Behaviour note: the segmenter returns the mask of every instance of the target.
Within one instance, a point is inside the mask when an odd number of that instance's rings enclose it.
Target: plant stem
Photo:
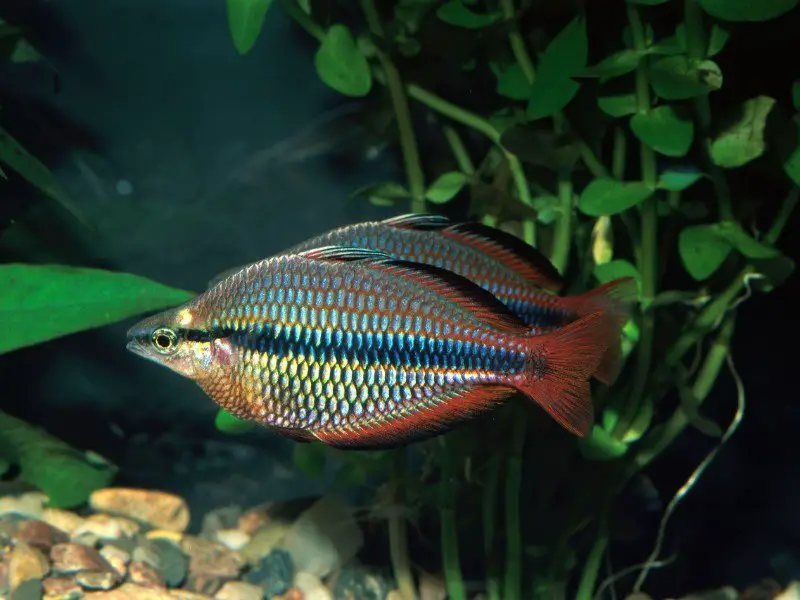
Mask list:
[[[600,523],[597,537],[586,559],[577,591],[575,596],[576,600],[592,600],[598,576],[609,540],[609,536],[606,516],[604,515]]]
[[[413,122],[405,90],[399,73],[395,65],[382,49],[376,47],[376,52],[379,60],[382,65],[396,118],[400,142],[407,179],[411,196],[411,212],[418,213],[425,212],[425,180],[413,126]],[[385,32],[373,0],[361,0],[361,5],[371,33],[377,38],[383,38]]]
[[[446,588],[450,600],[467,600],[459,561],[458,538],[455,514],[455,491],[453,483],[454,471],[449,447],[444,438],[440,438],[441,471],[440,492],[440,510],[442,557]]]
[[[279,0],[279,3],[287,14],[310,35],[320,41],[325,38],[325,28],[316,23],[307,13],[305,13],[295,0]]]
[[[445,125],[443,129],[445,137],[452,151],[460,170],[468,176],[474,175],[475,169],[468,152],[461,138],[455,128],[450,125]]]
[[[774,245],[777,241],[791,214],[797,206],[800,193],[800,189],[794,187],[788,196],[782,203],[770,229],[764,238],[767,243]]]
[[[638,256],[639,268],[642,280],[642,292],[641,303],[643,311],[637,353],[637,361],[631,395],[614,429],[613,435],[619,439],[628,429],[637,415],[643,398],[651,367],[655,327],[653,311],[650,306],[657,293],[658,237],[658,220],[655,194],[641,204],[641,249]],[[636,70],[636,92],[638,112],[642,114],[649,111],[651,103],[646,61],[644,59]],[[657,181],[656,160],[654,151],[644,143],[640,143],[640,154],[642,179],[647,186],[655,190]],[[634,46],[637,51],[645,52],[644,26],[637,8],[631,4],[627,4],[627,10]]]
[[[572,243],[571,231],[573,212],[573,186],[571,180],[568,175],[559,177],[558,185],[560,212],[556,225],[554,236],[553,250],[551,254],[551,262],[562,275],[569,264],[569,256]]]
[[[515,59],[529,83],[533,83],[535,76],[535,70],[533,62],[526,48],[525,43],[515,23],[509,32],[509,42]],[[508,21],[514,20],[515,16],[515,10],[513,4],[513,0],[501,0],[500,4],[502,9],[504,18]]]
[[[503,600],[519,600],[521,596],[522,572],[522,544],[520,514],[521,475],[523,466],[523,451],[527,429],[527,420],[516,405],[512,410],[519,413],[512,421],[511,454],[507,463],[507,473],[505,490],[506,548],[506,567]]]
[[[417,596],[408,553],[406,525],[404,516],[398,511],[394,511],[389,518],[389,529],[390,551],[394,577],[403,600],[416,600]],[[392,480],[394,501],[399,507],[404,505],[403,483],[405,478],[405,448],[400,448],[393,453],[392,460]]]
[[[494,549],[496,514],[496,506],[498,495],[500,476],[500,454],[495,453],[490,456],[487,465],[487,475],[483,490],[483,517],[484,551],[487,579],[486,587],[487,587],[488,600],[501,600],[501,584],[497,571],[497,562],[494,558]]]

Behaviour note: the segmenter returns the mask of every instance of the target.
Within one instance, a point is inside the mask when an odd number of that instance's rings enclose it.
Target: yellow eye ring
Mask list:
[[[151,338],[153,346],[157,352],[164,354],[169,354],[173,352],[177,349],[178,336],[171,328],[161,327],[154,331]]]

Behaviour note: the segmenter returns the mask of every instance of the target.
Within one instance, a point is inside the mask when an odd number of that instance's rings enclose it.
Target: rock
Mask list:
[[[343,568],[337,575],[333,584],[329,580],[328,584],[331,588],[335,600],[349,600],[353,598],[360,600],[385,600],[388,593],[388,585],[380,578],[362,568]]]
[[[164,589],[167,587],[164,579],[157,569],[146,563],[138,561],[132,561],[128,567],[130,582],[152,589]]]
[[[115,586],[120,580],[119,575],[114,571],[87,571],[79,572],[75,578],[76,582],[83,588],[87,590],[108,590]]]
[[[402,594],[399,589],[394,589],[390,591],[389,592],[386,597],[386,600],[405,600],[402,595]]]
[[[326,586],[322,582],[319,577],[311,573],[303,572],[299,572],[295,574],[294,582],[294,586],[302,593],[304,600],[333,600],[333,596]]]
[[[137,561],[147,564],[154,568],[169,587],[179,587],[186,577],[189,569],[190,560],[182,551],[180,547],[167,539],[159,538],[152,540],[145,540],[133,551],[132,558]]]
[[[71,574],[83,571],[113,571],[112,566],[102,557],[98,551],[93,548],[76,543],[70,542],[71,543],[57,544],[51,549],[50,556],[53,562],[53,570],[60,574]]]
[[[283,594],[275,596],[273,596],[271,600],[304,600],[304,596],[302,591],[296,587],[292,587]]]
[[[292,586],[294,569],[290,555],[284,550],[273,550],[270,554],[262,558],[258,565],[245,576],[245,580],[262,588],[267,598],[284,593]]]
[[[47,496],[39,492],[29,492],[17,495],[0,497],[0,516],[10,514],[15,514],[27,517],[40,518],[43,512],[45,503],[47,502]]]
[[[44,508],[41,518],[45,522],[69,535],[84,522],[84,518],[76,514],[66,510],[51,508]]]
[[[150,589],[127,582],[114,589],[106,591],[89,592],[85,594],[85,598],[93,600],[174,600],[174,596],[172,596],[164,590],[156,590]]]
[[[257,586],[243,582],[237,581],[230,581],[225,583],[219,591],[214,596],[215,600],[262,600],[265,595],[262,589]],[[266,595],[268,599],[272,596]]]
[[[244,513],[238,520],[236,528],[252,536],[262,527],[268,524],[272,521],[268,513],[268,505],[251,509]]]
[[[0,560],[0,598],[6,597],[8,590],[8,564],[7,560]]]
[[[111,566],[118,574],[124,577],[127,572],[127,566],[132,558],[129,553],[114,545],[105,545],[100,550],[101,555]]]
[[[92,514],[80,525],[73,530],[72,537],[79,537],[88,535],[92,535],[101,540],[116,540],[125,537],[134,537],[142,528],[136,521],[123,517],[114,516],[104,513]]]
[[[41,600],[43,596],[43,585],[41,580],[37,579],[31,579],[26,581],[25,581],[10,594],[10,600]]]
[[[16,542],[23,542],[35,547],[45,552],[49,552],[55,544],[62,543],[69,541],[69,536],[62,531],[43,521],[33,519],[20,523],[14,538]]]
[[[36,548],[24,542],[19,542],[14,547],[10,556],[8,572],[8,583],[12,596],[17,589],[25,582],[29,580],[40,580],[50,571],[50,566],[45,556]]]
[[[784,590],[774,597],[774,600],[800,600],[800,582],[796,581],[792,581]]]
[[[193,536],[185,536],[181,543],[181,549],[190,557],[189,568],[189,573],[232,579],[237,577],[245,562],[239,553],[230,550],[221,544]]]
[[[12,544],[22,523],[26,521],[28,518],[18,514],[10,513],[0,517],[0,547]]]
[[[212,539],[214,539],[228,548],[237,551],[242,549],[247,545],[250,540],[250,535],[242,531],[235,529],[221,529],[216,531]]]
[[[204,594],[201,594],[180,589],[177,589],[169,591],[171,597],[180,600],[212,600],[212,597]]]
[[[204,516],[201,531],[201,536],[213,539],[216,532],[223,529],[234,529],[242,512],[240,507],[233,505],[226,507],[219,508],[209,512]]]
[[[185,500],[176,495],[161,491],[124,488],[105,488],[92,493],[90,497],[90,505],[94,510],[127,517],[143,523],[154,528],[178,532],[185,531],[190,521],[190,512]]]
[[[442,576],[422,572],[419,579],[418,589],[420,600],[446,600],[447,594],[444,580]]]
[[[295,566],[298,570],[313,574],[323,578],[353,558],[363,544],[363,535],[354,518],[350,507],[342,500],[335,496],[326,496],[314,504],[291,525],[281,544],[291,555]]]
[[[52,597],[58,597],[62,598],[66,597],[75,596],[79,597],[82,596],[82,589],[72,578],[68,577],[59,576],[57,577],[46,577],[42,582],[45,596]]]
[[[219,577],[202,574],[196,574],[190,573],[183,587],[190,591],[209,596],[213,596],[222,586],[225,580]]]
[[[240,553],[247,562],[252,565],[258,564],[261,559],[266,556],[283,541],[289,528],[289,524],[275,521],[266,525],[255,533],[245,547],[241,549]]]
[[[180,545],[180,543],[183,537],[182,533],[164,530],[153,530],[146,533],[145,537],[150,540],[160,539],[164,539],[173,543],[176,545]]]

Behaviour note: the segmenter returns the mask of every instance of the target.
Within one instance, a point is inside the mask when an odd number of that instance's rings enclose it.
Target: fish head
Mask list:
[[[215,352],[214,341],[191,327],[192,307],[182,307],[163,312],[143,319],[130,328],[127,334],[128,339],[126,348],[134,354],[168,368],[177,373],[192,380],[197,380],[203,377],[213,360]]]

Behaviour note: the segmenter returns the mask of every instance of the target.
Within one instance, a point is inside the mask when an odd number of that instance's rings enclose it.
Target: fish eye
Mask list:
[[[152,335],[152,342],[155,349],[159,352],[164,354],[168,354],[172,352],[177,348],[178,337],[174,330],[164,327],[155,330]]]

